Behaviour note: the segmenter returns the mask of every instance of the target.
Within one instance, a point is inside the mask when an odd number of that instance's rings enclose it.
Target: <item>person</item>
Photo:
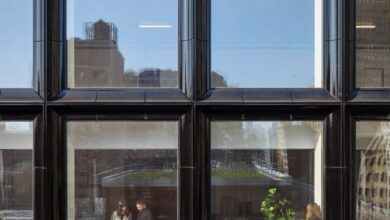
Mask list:
[[[309,202],[306,207],[306,209],[305,220],[321,220],[322,218],[321,210],[319,205],[317,203],[313,202]]]
[[[118,206],[117,210],[114,211],[112,215],[110,220],[132,220],[132,215],[128,208],[127,204],[125,200],[119,200],[118,202]]]
[[[144,200],[140,199],[136,202],[136,207],[138,211],[139,212],[137,216],[137,220],[153,220],[152,212],[148,208]]]

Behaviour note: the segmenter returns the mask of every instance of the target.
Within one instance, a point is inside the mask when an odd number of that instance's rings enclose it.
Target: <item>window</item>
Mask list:
[[[387,194],[387,173],[389,172],[389,168],[385,164],[381,163],[376,166],[368,166],[363,162],[368,158],[384,158],[381,160],[387,160],[389,155],[388,152],[390,145],[390,124],[386,121],[356,121],[356,152],[355,174],[357,177],[371,173],[374,173],[374,181],[370,182],[366,181],[360,178],[356,178],[356,189],[368,187],[372,187],[372,197],[367,197],[367,193],[365,196],[357,194],[356,204],[360,204],[360,206],[357,205],[356,213],[357,219],[364,219],[368,216],[377,216],[373,219],[385,219],[385,217],[390,210],[382,206],[383,212],[379,212],[380,208],[376,204],[383,203],[387,203],[389,194]]]
[[[382,173],[381,176],[381,182],[386,182],[386,173]]]
[[[375,173],[374,176],[374,181],[377,182],[378,180],[378,178],[379,174],[377,173]]]
[[[371,178],[371,173],[368,173],[366,176],[366,182],[369,182]]]
[[[33,0],[15,0],[11,1],[7,0],[0,0],[0,27],[1,31],[0,40],[0,88],[33,88]]]
[[[371,161],[370,166],[374,166],[376,159],[375,157],[371,159]],[[375,177],[375,174],[374,175]]]
[[[321,207],[322,201],[322,121],[295,121],[291,122],[283,121],[211,121],[211,219],[239,219],[243,218],[256,219],[267,216],[258,208],[276,205],[266,199],[275,195],[279,198],[278,202],[286,201],[285,209],[294,212],[291,218],[304,218],[304,211],[307,205],[314,202]]]
[[[356,17],[356,86],[363,88],[390,88],[390,67],[388,63],[390,56],[389,45],[390,45],[388,25],[390,21],[390,1],[380,1],[356,0],[356,7],[357,8]]]
[[[69,88],[104,88],[108,87],[116,88],[121,87],[125,88],[144,87],[178,87],[178,13],[178,0],[172,0],[157,1],[153,0],[86,0],[82,1],[68,0],[67,5],[67,39],[68,61],[67,84]]]
[[[211,0],[211,81],[212,87],[224,87],[295,88],[305,88],[322,87],[322,0],[264,0],[260,1],[252,0],[245,1],[239,0]]]
[[[0,219],[32,219],[33,215],[33,150],[33,130],[32,122],[24,121],[0,121],[0,202]]]
[[[178,128],[178,123],[166,121],[68,121],[67,126],[67,162],[68,190],[67,195],[68,199],[67,214],[67,219],[110,219],[116,210],[120,210],[119,203],[125,204],[129,217],[136,219],[139,211],[136,206],[141,200],[146,204],[146,210],[158,219],[177,219],[177,176]]]

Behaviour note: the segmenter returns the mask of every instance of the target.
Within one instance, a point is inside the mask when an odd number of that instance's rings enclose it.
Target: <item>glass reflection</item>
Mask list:
[[[357,0],[356,31],[356,86],[364,88],[377,88],[390,87],[390,65],[388,61],[390,60],[390,49],[389,51],[390,39],[389,37],[390,33],[389,29],[390,19],[390,1]]]
[[[386,220],[390,215],[390,180],[389,176],[390,172],[390,153],[390,123],[383,121],[360,121],[356,123],[356,155],[355,170],[356,196],[356,220]]]
[[[33,0],[0,0],[0,28],[1,32],[0,37],[0,88],[32,88],[33,86],[33,37]]]
[[[177,2],[176,0],[165,0],[161,1],[149,0],[88,0],[78,1],[72,0],[67,2],[67,24],[68,52],[68,75],[67,82],[69,88],[78,88],[93,87],[97,88],[108,87],[178,87],[178,82],[177,64],[178,56]]]
[[[20,219],[33,220],[33,162],[32,158],[33,140],[32,122],[22,122],[0,121],[0,219]]]
[[[212,10],[211,45],[212,49],[211,56],[211,64],[212,74],[211,79],[212,87],[252,87],[275,88],[299,88],[322,87],[322,17],[322,0],[264,0],[260,1],[254,0],[211,0]]]
[[[219,220],[230,219],[234,220],[249,219],[321,219],[322,189],[322,122],[316,121],[296,121],[292,122],[280,121],[247,121],[243,122],[239,121],[219,122],[211,122],[211,219]]]
[[[102,122],[92,121],[67,122],[68,140],[67,144],[68,158],[68,219],[177,219],[177,161],[178,139],[178,123],[162,121],[106,121]]]

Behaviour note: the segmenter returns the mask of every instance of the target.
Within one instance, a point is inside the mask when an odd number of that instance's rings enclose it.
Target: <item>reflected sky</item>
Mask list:
[[[212,0],[212,70],[224,76],[229,87],[314,87],[314,0]]]
[[[0,88],[32,88],[33,48],[33,26],[33,19],[32,0],[0,0],[0,28],[1,32],[0,37],[0,65],[1,69],[0,74]]]
[[[314,0],[212,0],[212,70],[223,76],[229,87],[314,87]],[[125,59],[125,71],[130,70],[138,71],[144,68],[156,68],[177,70],[178,62],[177,43],[178,37],[178,0],[68,0],[67,5],[67,39],[78,38],[85,39],[85,22],[97,22],[100,19],[115,24],[118,29],[118,43],[119,49]],[[32,87],[32,0],[16,0],[12,1],[0,0],[0,12],[5,19],[0,20],[0,26],[5,34],[0,35],[0,64],[2,68],[0,75],[0,87]]]

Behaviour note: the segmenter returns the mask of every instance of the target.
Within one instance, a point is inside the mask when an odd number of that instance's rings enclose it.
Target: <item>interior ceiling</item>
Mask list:
[[[390,0],[357,0],[357,6],[356,25],[375,25],[376,27],[372,29],[357,29],[356,34],[358,44],[367,44],[381,46],[389,46],[390,42]]]

